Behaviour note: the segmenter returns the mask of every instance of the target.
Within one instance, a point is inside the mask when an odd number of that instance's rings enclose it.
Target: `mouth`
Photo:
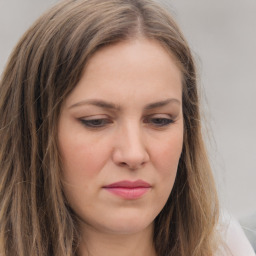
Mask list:
[[[123,181],[122,181],[110,184],[103,187],[105,190],[115,195],[128,200],[132,200],[141,198],[141,197],[149,191],[152,187],[150,184],[142,180],[132,181],[125,180]]]

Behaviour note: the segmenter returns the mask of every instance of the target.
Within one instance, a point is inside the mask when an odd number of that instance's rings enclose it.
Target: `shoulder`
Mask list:
[[[245,235],[245,234],[241,226],[236,219],[229,215],[228,213],[224,212],[222,215],[222,217],[219,225],[219,229],[225,244],[226,248],[225,252],[227,252],[225,256],[255,256],[253,249]]]

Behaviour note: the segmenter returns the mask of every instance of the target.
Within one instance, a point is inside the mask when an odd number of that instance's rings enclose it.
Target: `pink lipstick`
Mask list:
[[[147,192],[151,189],[151,185],[148,183],[142,180],[132,181],[125,180],[123,181],[122,181],[110,184],[103,187],[105,189],[109,192],[114,194],[125,199],[131,199],[129,200],[136,199],[137,199],[141,197]]]

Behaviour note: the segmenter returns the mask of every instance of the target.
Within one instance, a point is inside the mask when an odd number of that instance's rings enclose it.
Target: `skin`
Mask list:
[[[81,79],[64,103],[60,115],[58,140],[63,163],[63,175],[62,180],[65,194],[70,205],[79,217],[82,231],[82,240],[80,248],[80,255],[87,256],[89,251],[92,256],[103,255],[121,255],[126,256],[156,255],[152,244],[153,224],[154,220],[164,206],[171,192],[175,179],[183,142],[182,83],[182,75],[174,59],[158,42],[143,38],[139,38],[106,47],[96,52],[88,62]],[[134,199],[127,199],[109,192],[104,186],[123,180],[131,181],[142,180],[150,184],[150,188],[141,197]]]

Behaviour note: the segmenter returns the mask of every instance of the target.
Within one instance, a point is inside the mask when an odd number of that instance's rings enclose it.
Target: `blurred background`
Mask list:
[[[197,63],[200,81],[206,138],[211,162],[216,179],[222,207],[238,220],[256,251],[256,0],[189,0],[159,0],[167,6],[180,26],[191,47]],[[58,0],[0,0],[0,73],[2,73],[8,57],[18,40],[35,19]]]

